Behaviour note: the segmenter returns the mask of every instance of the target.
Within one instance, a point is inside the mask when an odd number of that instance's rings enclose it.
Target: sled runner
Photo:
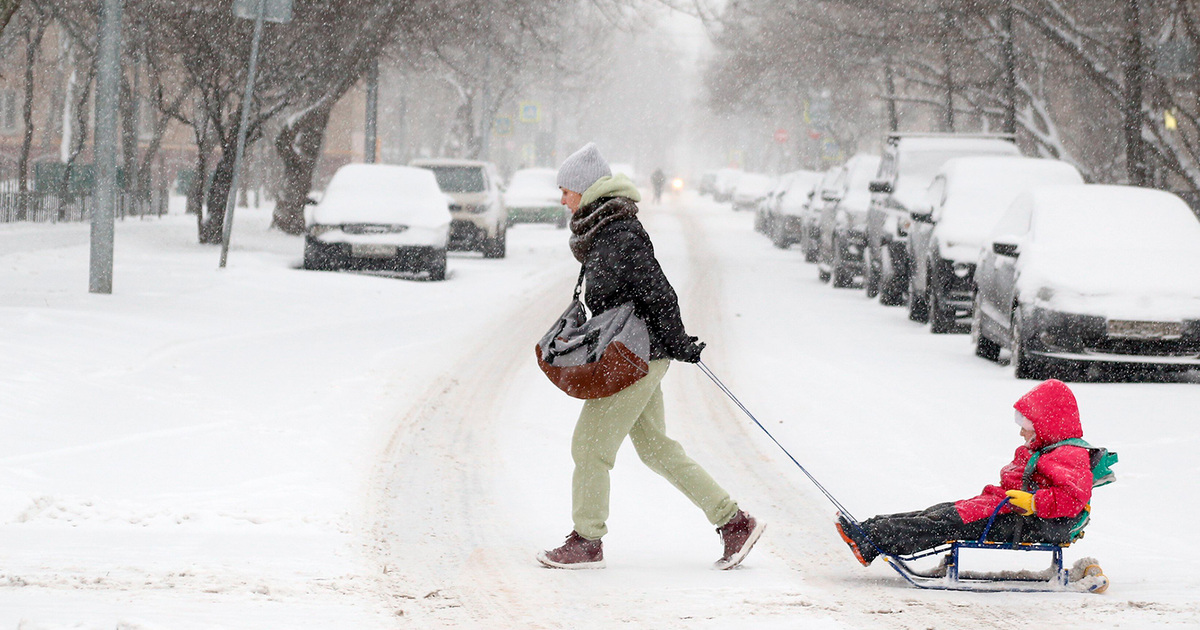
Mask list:
[[[1068,571],[1063,564],[1063,545],[1036,543],[1009,543],[978,541],[952,541],[944,545],[909,556],[884,556],[885,560],[909,583],[921,589],[996,592],[1028,592],[1069,591],[1103,593],[1110,583],[1095,559],[1081,558]],[[1052,554],[1051,566],[1041,571],[1033,571],[981,573],[961,571],[960,549],[1009,550],[1031,552],[1048,552]],[[940,565],[929,571],[919,571],[909,565],[911,561],[945,553]]]

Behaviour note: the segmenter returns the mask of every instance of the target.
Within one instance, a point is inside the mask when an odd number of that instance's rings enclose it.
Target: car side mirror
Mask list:
[[[826,190],[821,192],[821,200],[828,202],[834,202],[839,200],[841,198],[834,191]]]
[[[1014,237],[1003,237],[992,242],[992,250],[996,255],[1013,258],[1018,257],[1020,252],[1019,242]]]
[[[913,221],[917,223],[930,224],[934,223],[932,208],[921,210],[914,210],[910,211],[910,215]]]
[[[880,193],[889,194],[893,192],[893,187],[890,181],[882,180],[874,180],[869,183],[869,191],[872,193]]]
[[[312,197],[306,197],[304,203],[306,205],[318,205],[318,201]]]

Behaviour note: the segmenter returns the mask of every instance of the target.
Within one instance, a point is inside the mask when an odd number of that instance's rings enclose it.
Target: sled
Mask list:
[[[920,589],[989,592],[1082,592],[1103,593],[1108,587],[1110,582],[1095,559],[1081,558],[1068,571],[1063,564],[1063,545],[1040,543],[1017,543],[954,540],[929,550],[906,556],[884,556],[885,560],[909,583]],[[968,572],[961,570],[960,553],[961,549],[1002,550],[1051,553],[1051,565],[1042,571]],[[931,570],[921,571],[911,567],[912,561],[945,553],[940,564]]]

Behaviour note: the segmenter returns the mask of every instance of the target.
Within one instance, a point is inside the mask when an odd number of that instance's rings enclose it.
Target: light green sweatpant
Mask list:
[[[620,446],[628,434],[642,461],[652,470],[665,478],[702,510],[712,525],[723,525],[737,513],[737,505],[703,468],[686,455],[681,445],[666,435],[663,398],[660,383],[670,364],[669,358],[649,362],[649,373],[633,385],[609,397],[586,401],[575,429],[572,441],[572,455],[575,465],[572,490],[574,530],[583,537],[592,540],[599,539],[607,533],[606,521],[609,514],[610,473]]]

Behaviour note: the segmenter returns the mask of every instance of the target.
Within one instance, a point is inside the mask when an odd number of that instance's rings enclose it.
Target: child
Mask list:
[[[1008,497],[1009,503],[1000,510],[987,537],[992,541],[1068,543],[1071,531],[1090,500],[1092,488],[1092,473],[1087,449],[1068,445],[1060,446],[1041,455],[1029,480],[1023,480],[1027,462],[1038,449],[1069,438],[1083,438],[1076,401],[1070,389],[1060,381],[1051,379],[1040,384],[1015,403],[1016,421],[1025,444],[1017,448],[1013,461],[1001,469],[1000,486],[989,485],[975,498],[935,505],[922,511],[876,516],[861,523],[862,531],[842,515],[838,515],[837,530],[861,563],[867,567],[880,552],[890,555],[906,555],[929,549],[951,540],[974,540],[981,536],[994,509]]]

